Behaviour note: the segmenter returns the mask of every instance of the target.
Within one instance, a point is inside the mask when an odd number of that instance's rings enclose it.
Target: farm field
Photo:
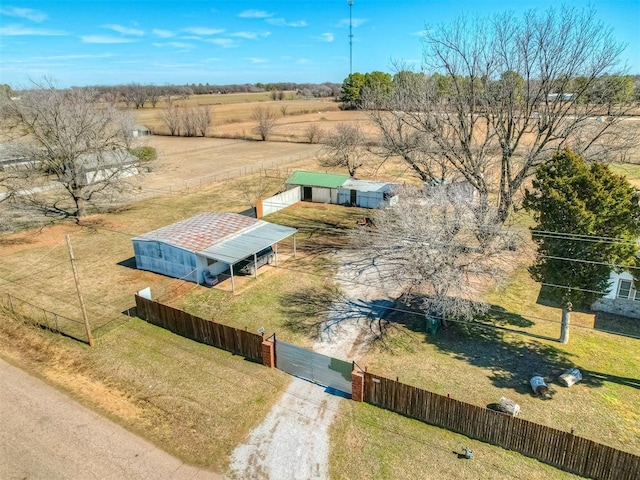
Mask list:
[[[137,202],[90,216],[80,226],[67,222],[0,236],[0,295],[8,293],[39,306],[78,319],[81,315],[64,239],[67,233],[72,239],[84,296],[97,339],[95,349],[3,318],[0,324],[0,355],[34,372],[188,462],[224,472],[230,452],[264,416],[289,384],[287,376],[182,338],[122,314],[133,306],[133,293],[149,285],[155,297],[199,315],[254,332],[262,326],[282,339],[309,346],[314,338],[288,302],[306,292],[332,288],[335,265],[330,253],[345,245],[345,234],[364,212],[339,206],[299,204],[266,219],[298,228],[298,258],[292,259],[290,246],[283,245],[283,255],[289,258],[278,268],[270,267],[257,279],[242,279],[238,296],[133,269],[131,237],[205,211],[242,211],[249,207],[246,190],[267,177],[274,193],[292,168],[317,169],[318,145],[301,142],[308,124],[318,121],[323,128],[344,121],[366,122],[366,114],[327,109],[283,116],[271,143],[241,140],[251,128],[250,114],[253,103],[214,105],[235,120],[214,125],[214,137],[228,129],[228,138],[185,138],[153,136],[145,141],[156,148],[160,157],[144,179]],[[384,344],[373,343],[357,363],[373,372],[483,407],[505,395],[521,404],[523,418],[563,429],[633,453],[640,454],[640,365],[639,340],[602,332],[609,329],[640,337],[638,323],[587,313],[574,312],[571,343],[562,345],[555,341],[559,334],[559,311],[536,303],[538,290],[521,264],[506,285],[487,294],[497,313],[489,320],[507,330],[454,327],[427,336],[420,316],[389,315],[389,334]],[[516,454],[364,405],[343,402],[332,431],[331,478],[534,478],[577,478]],[[400,181],[408,176],[403,164],[391,161],[380,167],[379,160],[362,169],[362,177]],[[555,394],[546,402],[532,395],[527,381],[535,373],[544,375]],[[571,365],[584,371],[586,380],[568,389],[557,384],[556,377]],[[465,444],[480,453],[473,462],[462,463],[454,453]],[[615,170],[640,180],[636,167],[616,164]],[[154,109],[136,112],[141,123]]]

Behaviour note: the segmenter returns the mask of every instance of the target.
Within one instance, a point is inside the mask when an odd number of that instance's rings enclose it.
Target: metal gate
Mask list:
[[[323,386],[331,388],[350,394],[352,393],[351,374],[353,367],[352,363],[326,356],[298,346],[277,340],[275,344],[276,367],[281,370],[292,375],[297,376]]]

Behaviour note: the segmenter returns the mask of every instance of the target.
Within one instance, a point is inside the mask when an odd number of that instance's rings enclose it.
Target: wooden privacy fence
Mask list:
[[[640,457],[566,432],[491,410],[469,404],[369,373],[364,372],[364,401],[373,405],[492,444],[518,452],[564,470],[589,478],[609,480],[635,480],[640,478]]]
[[[135,294],[137,315],[148,322],[184,337],[234,353],[262,363],[262,336],[243,330],[238,329],[198,317],[183,311],[140,296]]]

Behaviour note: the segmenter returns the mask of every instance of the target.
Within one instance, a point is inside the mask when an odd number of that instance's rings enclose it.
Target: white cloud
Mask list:
[[[340,27],[347,27],[350,25],[350,21],[353,27],[358,27],[367,22],[368,20],[369,19],[359,18],[354,18],[350,20],[348,19],[343,19],[338,22],[337,26]]]
[[[247,60],[254,64],[263,63],[267,63],[268,61],[268,60],[264,58],[254,57],[249,57],[251,58],[247,58]]]
[[[313,37],[321,41],[328,42],[333,42],[335,37],[333,33],[325,32],[327,33],[323,33],[318,37]]]
[[[297,27],[303,27],[307,26],[307,22],[304,20],[295,21],[287,22],[285,19],[281,18],[268,18],[266,21],[271,24],[276,26]]]
[[[163,38],[170,38],[176,35],[172,32],[167,30],[157,29],[152,29],[152,34],[158,37]]]
[[[87,35],[80,37],[84,43],[97,44],[111,44],[132,43],[136,41],[128,38],[119,37],[115,37],[106,35]]]
[[[226,30],[222,29],[215,29],[204,27],[191,27],[183,29],[183,31],[196,35],[201,35],[205,36],[218,34],[222,33]]]
[[[144,31],[138,29],[126,27],[116,24],[107,24],[102,27],[113,30],[124,35],[129,35],[142,36],[144,35]]]
[[[228,48],[235,47],[236,45],[234,41],[230,39],[224,39],[220,38],[222,39],[206,39],[205,41],[212,44],[220,46],[224,48]]]
[[[242,12],[238,15],[238,16],[242,18],[268,18],[273,16],[273,14],[260,10],[246,10]]]
[[[231,36],[236,37],[254,40],[260,37],[267,37],[271,35],[271,32],[266,31],[264,32],[263,32],[242,31],[231,34]]]
[[[299,64],[307,64],[311,63],[309,59],[305,58],[300,58],[302,59],[298,59],[297,62]]]
[[[156,42],[151,44],[154,46],[159,47],[171,47],[185,49],[189,49],[193,48],[193,45],[189,43],[181,42]]]
[[[7,25],[0,28],[0,35],[3,36],[58,36],[67,35],[66,32],[54,30],[38,28],[26,27],[19,25],[13,24],[15,25]]]
[[[427,29],[423,29],[425,30],[421,30],[410,33],[409,35],[414,36],[419,36],[421,37],[425,35],[428,31]]]
[[[28,8],[22,8],[11,6],[7,6],[3,7],[0,7],[0,14],[13,17],[26,19],[35,22],[42,22],[47,18],[47,14],[41,11],[36,10]]]

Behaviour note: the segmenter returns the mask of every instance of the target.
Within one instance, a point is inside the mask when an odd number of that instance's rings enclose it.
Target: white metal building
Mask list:
[[[364,180],[348,179],[339,187],[338,191],[337,204],[355,206],[365,208],[381,208],[393,205],[398,201],[395,191],[397,184]]]
[[[206,284],[208,279],[223,273],[229,273],[234,288],[234,266],[241,264],[248,265],[256,277],[260,266],[259,257],[262,252],[272,251],[274,260],[277,265],[277,243],[297,233],[296,229],[271,223],[234,213],[204,213],[132,238],[137,268],[191,281],[200,284]]]

